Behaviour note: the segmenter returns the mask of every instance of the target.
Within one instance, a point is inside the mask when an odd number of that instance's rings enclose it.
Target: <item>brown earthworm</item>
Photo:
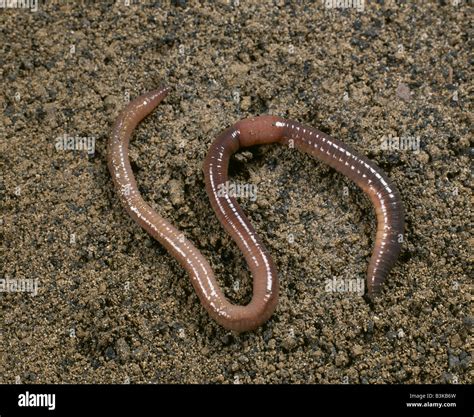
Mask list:
[[[207,193],[219,220],[243,253],[253,277],[253,297],[247,306],[234,305],[228,301],[219,286],[210,265],[197,248],[178,230],[156,213],[141,197],[128,159],[128,145],[131,134],[136,125],[158,105],[168,92],[166,87],[145,94],[135,99],[121,112],[114,126],[108,146],[108,166],[121,201],[132,218],[152,236],[162,244],[166,249],[186,270],[202,304],[211,316],[225,328],[240,332],[255,329],[263,323],[272,315],[278,300],[278,277],[273,261],[234,197],[225,192],[218,194],[219,186],[228,182],[227,171],[231,155],[241,148],[259,144],[279,143],[295,147],[321,160],[353,180],[368,196],[374,205],[378,221],[375,245],[367,273],[368,292],[370,297],[377,295],[383,282],[394,264],[400,251],[403,231],[403,208],[398,191],[384,173],[371,161],[355,152],[351,147],[313,128],[275,116],[266,115],[242,120],[220,134],[210,147],[204,163],[204,173]]]

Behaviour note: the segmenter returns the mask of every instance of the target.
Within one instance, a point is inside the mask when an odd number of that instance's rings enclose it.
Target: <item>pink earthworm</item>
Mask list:
[[[208,262],[196,247],[178,230],[152,209],[141,197],[128,159],[128,148],[130,137],[136,125],[154,109],[168,93],[169,88],[161,88],[142,95],[129,103],[116,120],[108,145],[108,166],[120,199],[130,216],[171,254],[189,274],[193,286],[203,306],[218,323],[227,329],[241,332],[255,329],[269,319],[277,306],[279,286],[276,268],[266,249],[234,197],[225,192],[219,194],[218,189],[228,181],[227,171],[231,155],[241,148],[261,144],[279,143],[296,148],[324,162],[349,178],[365,192],[374,205],[378,222],[374,248],[367,272],[368,295],[372,298],[379,294],[381,286],[396,261],[400,251],[404,224],[403,207],[398,190],[383,172],[372,162],[359,154],[347,145],[313,128],[277,116],[265,115],[241,120],[218,136],[209,149],[203,167],[207,192],[212,206],[219,220],[243,253],[253,278],[253,297],[247,306],[231,304],[222,291]]]

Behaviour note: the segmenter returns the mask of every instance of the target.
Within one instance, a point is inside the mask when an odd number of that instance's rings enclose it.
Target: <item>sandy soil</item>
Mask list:
[[[473,238],[468,226],[472,204],[469,129],[471,123],[469,50],[467,33],[470,5],[446,1],[419,6],[385,1],[366,3],[363,11],[325,8],[321,1],[296,6],[280,0],[263,2],[223,1],[201,6],[184,0],[165,4],[149,2],[40,6],[38,10],[0,10],[2,90],[1,99],[1,279],[38,285],[36,296],[27,291],[0,293],[0,383],[443,383],[472,383],[470,331],[473,324],[468,274]],[[406,233],[403,253],[374,306],[355,292],[327,292],[328,279],[363,279],[373,245],[375,222],[373,207],[363,193],[340,174],[305,155],[277,146],[252,148],[235,156],[230,171],[235,182],[258,185],[258,200],[239,199],[278,265],[281,283],[280,305],[271,320],[255,332],[236,335],[215,324],[201,307],[185,272],[163,249],[128,217],[119,204],[106,165],[106,144],[113,121],[128,99],[163,84],[173,87],[171,94],[138,128],[131,143],[131,159],[142,194],[156,210],[182,230],[208,258],[229,298],[244,305],[251,298],[251,278],[236,246],[220,227],[206,196],[201,165],[211,141],[221,131],[241,118],[266,112],[300,120],[345,141],[375,161],[398,185],[406,208]],[[63,137],[93,138],[91,151],[57,149]],[[419,149],[382,149],[383,137],[419,139]]]

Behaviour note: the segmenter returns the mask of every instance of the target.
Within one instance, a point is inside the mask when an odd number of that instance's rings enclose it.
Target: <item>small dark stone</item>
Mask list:
[[[449,365],[449,369],[455,369],[459,367],[460,363],[460,361],[458,357],[450,354],[449,357],[449,361],[448,359]]]
[[[386,337],[391,341],[395,340],[397,337],[397,333],[393,331],[389,331],[386,333]]]
[[[116,353],[113,347],[109,346],[110,347],[107,347],[105,351],[105,355],[107,359],[112,360],[116,358]]]
[[[356,30],[360,30],[362,26],[361,22],[358,18],[357,20],[355,20],[353,24],[353,28]]]

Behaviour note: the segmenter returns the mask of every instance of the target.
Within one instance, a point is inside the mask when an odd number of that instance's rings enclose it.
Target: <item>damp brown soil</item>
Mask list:
[[[166,8],[152,2],[129,5],[48,5],[37,10],[0,10],[2,88],[1,99],[1,283],[37,282],[39,292],[0,292],[0,383],[472,383],[470,332],[472,324],[468,275],[469,249],[474,244],[468,225],[472,201],[469,165],[471,109],[468,99],[470,74],[467,40],[469,4],[414,5],[366,4],[364,11],[323,8],[320,1],[310,5],[291,5],[278,0],[270,7],[253,2],[217,2],[197,7],[194,2],[176,1]],[[406,230],[402,255],[385,284],[380,297],[372,306],[355,291],[331,291],[330,283],[363,280],[374,240],[375,216],[368,198],[343,176],[307,156],[280,146],[253,147],[235,156],[229,169],[234,182],[257,185],[257,199],[238,199],[277,263],[281,285],[280,303],[273,317],[257,331],[236,335],[213,323],[200,305],[186,273],[166,251],[134,223],[119,204],[106,165],[106,144],[112,123],[127,100],[165,83],[173,92],[135,131],[131,145],[132,165],[143,197],[162,215],[179,228],[206,255],[229,299],[244,305],[251,298],[251,278],[242,257],[213,214],[204,189],[202,163],[209,145],[218,133],[241,118],[268,113],[298,120],[343,140],[376,162],[398,186],[406,209]],[[65,136],[73,144],[90,137],[91,151],[62,149]],[[381,146],[384,138],[397,145],[400,136],[415,149],[399,149]]]

